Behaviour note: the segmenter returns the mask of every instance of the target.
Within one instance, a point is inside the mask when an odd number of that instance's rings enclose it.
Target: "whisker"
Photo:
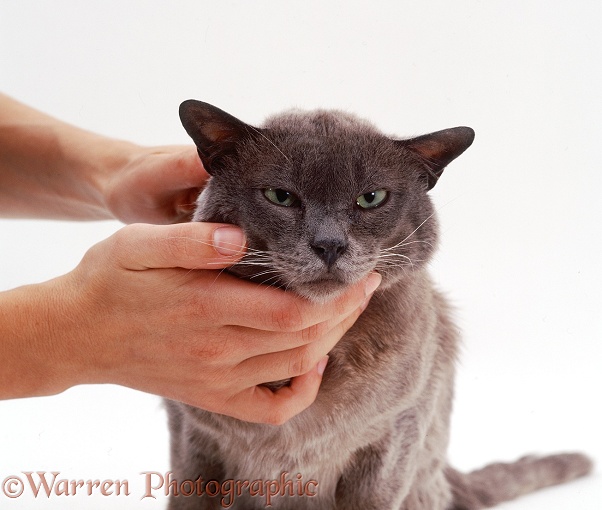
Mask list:
[[[431,214],[423,221],[405,238],[401,241],[395,245],[387,249],[394,249],[398,247],[404,243],[413,235],[429,220],[437,213],[435,212]]]
[[[257,278],[270,274],[274,274],[276,276],[270,278],[271,279],[281,275],[282,274],[278,271],[273,269],[269,269],[269,270],[262,271],[258,273],[256,273],[249,277],[252,278],[250,279]],[[269,281],[269,279],[268,280],[265,281]]]
[[[388,258],[403,258],[409,260],[407,261],[412,260],[408,256],[398,253],[383,253],[385,254],[380,254],[377,256],[377,260],[382,260]]]
[[[413,240],[415,241],[411,241],[404,243],[402,242],[391,247],[387,248],[383,248],[382,251],[389,251],[398,248],[404,247],[409,245],[418,243],[425,244],[432,248],[433,246],[431,242],[419,240]]]
[[[248,126],[254,131],[262,137],[276,149],[289,163],[291,162],[290,158],[285,155],[280,148],[279,148],[267,137],[259,130],[251,126]]]

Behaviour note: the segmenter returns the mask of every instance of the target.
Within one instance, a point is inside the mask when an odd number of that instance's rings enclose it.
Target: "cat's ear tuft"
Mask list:
[[[434,187],[446,166],[452,161],[463,153],[473,142],[475,135],[474,130],[468,127],[455,127],[410,139],[395,141],[401,146],[408,149],[417,154],[425,165],[425,176],[429,190]]]
[[[234,152],[237,144],[249,136],[253,128],[229,114],[210,104],[195,100],[187,100],[180,105],[179,112],[181,121],[185,129],[196,145],[200,157],[207,172],[211,174],[219,168],[221,159],[225,156]]]

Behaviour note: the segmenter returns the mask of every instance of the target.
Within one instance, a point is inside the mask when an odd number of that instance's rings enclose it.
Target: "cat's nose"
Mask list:
[[[347,249],[347,241],[340,239],[325,239],[323,240],[317,240],[310,244],[313,251],[322,259],[329,269],[333,266],[336,261]]]

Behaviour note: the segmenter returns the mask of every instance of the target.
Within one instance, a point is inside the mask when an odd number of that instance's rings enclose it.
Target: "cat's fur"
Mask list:
[[[436,246],[437,230],[433,207],[426,192],[436,184],[445,166],[471,145],[475,133],[469,128],[455,128],[407,140],[391,140],[367,122],[337,111],[292,112],[270,118],[262,128],[251,127],[209,104],[187,100],[180,108],[183,124],[196,143],[205,168],[213,176],[199,199],[195,220],[235,223],[244,229],[251,250],[243,263],[231,269],[236,275],[274,284],[314,300],[329,299],[373,270],[381,273],[384,280],[365,311],[331,353],[318,398],[308,409],[281,426],[253,424],[168,401],[173,477],[178,480],[278,480],[285,472],[318,482],[317,496],[275,496],[269,502],[277,509],[364,510],[478,510],[544,486],[560,483],[590,472],[591,461],[577,453],[537,458],[528,457],[511,464],[494,464],[470,474],[461,474],[447,465],[446,454],[458,339],[448,306],[429,278],[425,266]],[[170,510],[221,508],[220,497],[171,497]],[[266,498],[241,491],[232,507],[246,510],[266,508]],[[288,190],[299,199],[289,208],[270,202],[263,193],[267,188]],[[363,210],[357,203],[357,198],[378,190],[388,190],[388,198],[378,207]]]

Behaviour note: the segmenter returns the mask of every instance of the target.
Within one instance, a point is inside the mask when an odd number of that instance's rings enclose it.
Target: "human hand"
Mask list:
[[[127,153],[131,153],[125,165],[112,172],[104,187],[104,196],[107,209],[118,219],[125,223],[140,222],[158,224],[167,224],[188,221],[194,209],[197,197],[209,177],[204,169],[194,146],[177,146],[141,147],[127,144]]]
[[[188,223],[168,226],[130,225],[90,249],[76,270],[59,279],[62,298],[61,316],[72,318],[62,329],[54,328],[55,342],[67,356],[60,356],[67,387],[83,383],[117,383],[248,421],[278,424],[286,421],[310,405],[316,397],[326,360],[325,356],[357,319],[381,277],[373,274],[332,302],[318,305],[281,290],[248,282],[214,270],[230,265],[242,255],[244,241],[236,239],[237,228],[220,224]],[[260,385],[265,382],[293,378],[291,385],[274,392]],[[214,249],[215,233],[224,235],[230,255],[219,255]]]
[[[42,113],[0,93],[0,212],[1,217],[88,220],[115,218],[127,223],[140,222],[162,224],[181,222],[190,219],[197,196],[208,178],[194,146],[173,146],[143,147],[136,144],[86,131]]]

